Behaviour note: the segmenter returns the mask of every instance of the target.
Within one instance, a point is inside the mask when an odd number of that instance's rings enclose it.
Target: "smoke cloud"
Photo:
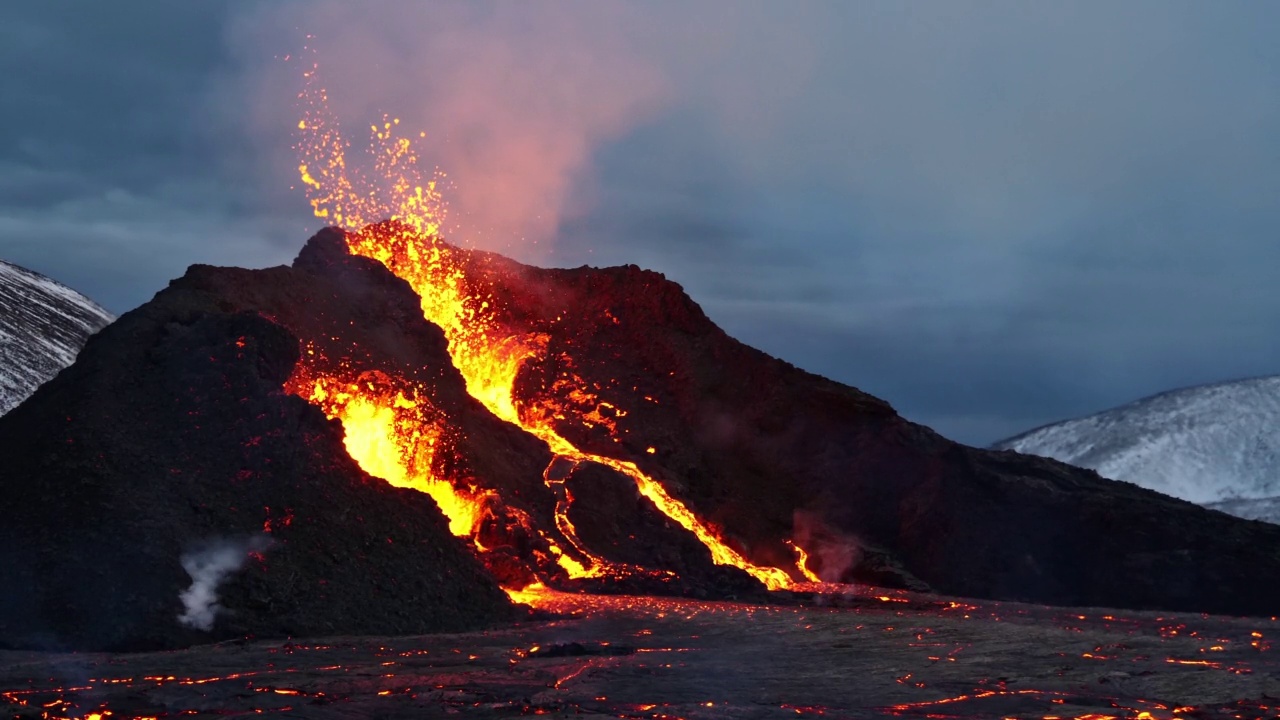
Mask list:
[[[266,535],[257,535],[241,540],[220,540],[183,555],[180,560],[183,567],[192,579],[192,585],[179,594],[185,610],[178,618],[183,625],[203,631],[211,631],[216,615],[224,609],[218,603],[217,589],[226,577],[240,569],[252,553],[266,551],[274,542]]]
[[[261,161],[278,164],[275,172],[297,166],[294,162],[280,163],[281,132],[295,126],[298,116],[291,102],[301,82],[301,74],[314,59],[346,138],[358,149],[367,138],[368,127],[386,114],[400,119],[410,135],[428,133],[419,145],[427,171],[436,166],[447,174],[451,238],[500,250],[540,244],[553,236],[567,210],[571,187],[588,169],[596,145],[626,132],[661,105],[664,84],[658,71],[632,49],[636,38],[625,32],[633,9],[616,3],[520,4],[383,2],[372,5],[334,2],[281,3],[258,9],[232,28],[232,40],[243,63],[242,74],[228,90],[243,96],[241,82],[251,82],[255,100],[245,117],[264,152]],[[288,63],[276,58],[293,48],[294,56]]]

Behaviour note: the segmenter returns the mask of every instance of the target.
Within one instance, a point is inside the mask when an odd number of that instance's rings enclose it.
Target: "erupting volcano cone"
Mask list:
[[[0,529],[0,571],[14,589],[0,596],[0,643],[20,646],[163,647],[236,634],[403,633],[470,627],[512,616],[498,584],[512,592],[533,583],[580,590],[747,597],[807,579],[869,581],[996,599],[1270,615],[1279,609],[1269,588],[1280,578],[1280,527],[1242,521],[1053,461],[966,448],[902,419],[883,401],[772,358],[729,338],[671,281],[634,267],[545,270],[457,247],[389,223],[351,234],[329,228],[310,240],[292,267],[251,270],[199,266],[91,340],[76,363],[0,421],[7,517]],[[191,553],[212,541],[260,538],[219,586],[209,631],[182,626],[180,593],[192,583]]]

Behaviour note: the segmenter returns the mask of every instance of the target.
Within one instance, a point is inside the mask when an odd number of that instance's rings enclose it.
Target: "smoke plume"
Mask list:
[[[252,106],[245,115],[257,142],[268,149],[263,158],[283,170],[297,167],[268,150],[281,147],[280,133],[297,125],[297,110],[291,103],[301,83],[301,73],[314,62],[347,138],[358,148],[371,125],[386,114],[400,119],[411,135],[427,134],[417,145],[428,170],[434,166],[447,173],[452,239],[500,250],[525,249],[555,235],[574,181],[589,169],[592,153],[599,144],[622,134],[647,118],[661,103],[664,92],[660,72],[631,48],[637,40],[625,31],[636,8],[615,3],[518,4],[385,2],[372,5],[330,1],[274,4],[257,11],[233,28],[232,39],[243,62],[244,80],[254,85]],[[291,51],[291,61],[275,58]]]
[[[266,551],[273,543],[272,539],[264,535],[257,535],[241,540],[220,540],[183,555],[180,560],[183,567],[192,579],[192,585],[179,594],[185,610],[178,618],[183,625],[203,631],[211,631],[216,616],[223,609],[218,603],[217,588],[227,576],[239,570],[252,553]]]

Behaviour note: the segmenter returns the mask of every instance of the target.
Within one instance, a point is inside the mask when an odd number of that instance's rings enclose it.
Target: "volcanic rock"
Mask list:
[[[636,267],[547,269],[526,266],[491,253],[458,252],[458,262],[471,282],[489,292],[499,322],[515,333],[543,333],[550,339],[540,360],[528,362],[517,382],[517,395],[527,406],[577,407],[554,423],[558,432],[584,450],[634,462],[715,525],[754,562],[788,568],[795,558],[785,541],[802,533],[800,519],[826,536],[844,538],[844,549],[809,560],[823,580],[857,580],[861,547],[879,548],[892,555],[906,572],[941,593],[1044,603],[1272,615],[1280,611],[1280,600],[1269,588],[1280,586],[1280,528],[1242,520],[1052,460],[965,447],[900,417],[886,401],[795,367],[728,337],[673,281]],[[587,404],[576,401],[556,379],[571,374],[594,393]],[[600,407],[615,408],[613,433],[579,420]]]
[[[0,260],[0,416],[16,406],[40,385],[72,362],[89,336],[111,322],[113,316],[84,295],[44,276]]]
[[[761,585],[739,570],[712,564],[707,547],[650,501],[654,482],[750,562],[801,575],[797,562],[826,581],[861,581],[978,597],[1049,603],[1273,615],[1280,609],[1269,588],[1280,581],[1280,527],[1243,521],[1054,461],[964,447],[899,417],[886,402],[774,359],[725,335],[677,285],[636,267],[545,270],[423,238],[420,248],[452,264],[498,341],[528,350],[515,378],[512,403],[525,427],[535,418],[578,449],[575,456],[555,457],[543,439],[499,418],[469,394],[443,331],[423,318],[422,297],[378,261],[348,254],[350,236],[330,228],[311,239],[291,267],[250,270],[198,266],[91,341],[75,364],[0,421],[0,450],[12,471],[0,480],[12,521],[0,528],[0,570],[24,591],[0,595],[0,643],[84,648],[169,647],[228,636],[423,632],[476,626],[511,616],[494,578],[513,588],[537,581],[560,588],[728,597],[758,597]],[[471,503],[455,538],[430,497],[364,474],[354,459],[370,428],[335,407],[358,396],[397,433],[384,479],[411,465],[415,481],[442,481]],[[242,563],[217,591],[221,607],[209,632],[178,625],[195,554],[232,547]]]
[[[0,527],[0,646],[91,650],[169,648],[235,636],[408,633],[475,628],[513,617],[514,610],[491,577],[450,531],[431,497],[365,475],[343,448],[343,428],[305,400],[280,392],[299,360],[299,339],[283,325],[227,302],[200,287],[218,271],[194,267],[189,275],[92,338],[75,363],[0,421],[4,520]],[[193,584],[184,562],[218,547],[243,565],[215,589],[219,607],[209,631],[182,625],[180,593]],[[262,271],[257,283],[294,291],[308,282],[318,301],[349,304],[371,288],[360,285],[338,298],[342,285],[278,269]],[[395,344],[432,343],[443,353],[439,333],[393,336],[397,318],[393,302],[352,308],[379,315],[370,332]],[[228,271],[222,279],[233,284],[248,271]]]

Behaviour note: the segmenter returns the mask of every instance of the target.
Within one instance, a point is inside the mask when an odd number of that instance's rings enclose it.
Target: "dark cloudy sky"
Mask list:
[[[357,129],[386,111],[429,133],[435,160],[451,175],[456,239],[547,265],[639,263],[675,278],[732,334],[777,356],[884,397],[907,416],[963,441],[983,444],[1041,423],[1094,411],[1175,386],[1280,372],[1280,7],[1273,3],[1135,2],[517,3],[134,1],[95,3],[42,0],[0,6],[0,256],[67,282],[120,313],[142,302],[192,262],[261,266],[287,262],[316,224],[292,183],[295,163],[289,148],[299,67],[279,57],[297,53],[309,32],[341,117]]]

